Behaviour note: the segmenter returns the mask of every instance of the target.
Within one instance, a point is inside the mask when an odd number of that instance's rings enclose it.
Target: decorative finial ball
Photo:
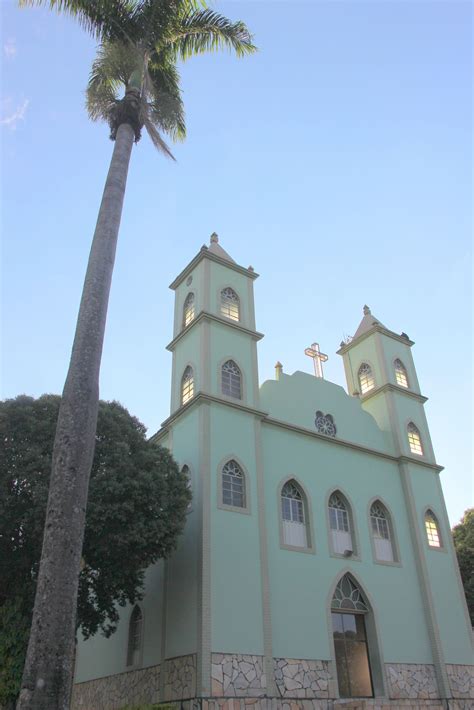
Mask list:
[[[254,267],[251,265],[248,266],[248,271],[254,272],[252,271],[254,271]]]
[[[216,243],[219,241],[217,233],[213,232],[210,237],[210,242],[211,244]]]
[[[277,361],[275,365],[275,368],[282,368],[282,366],[281,362]]]
[[[364,315],[368,315],[372,313],[371,312],[370,308],[366,305],[364,305],[363,310]]]

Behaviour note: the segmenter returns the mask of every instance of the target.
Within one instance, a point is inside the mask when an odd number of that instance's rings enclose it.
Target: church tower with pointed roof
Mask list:
[[[341,344],[348,389],[324,379],[320,362],[327,358],[316,342],[304,352],[319,361],[314,375],[298,371],[288,375],[277,361],[274,378],[258,383],[257,342],[264,336],[256,329],[253,290],[256,272],[235,262],[214,234],[170,285],[175,295],[173,338],[167,347],[172,357],[170,414],[152,440],[170,451],[188,478],[193,497],[178,548],[168,560],[161,560],[147,570],[143,600],[120,611],[120,624],[110,640],[99,636],[78,643],[73,710],[111,710],[169,703],[182,710],[369,710],[384,709],[471,710],[474,697],[474,673],[471,629],[439,479],[442,468],[436,463],[411,350],[414,344],[405,333],[396,334],[375,317],[367,306],[353,338]]]

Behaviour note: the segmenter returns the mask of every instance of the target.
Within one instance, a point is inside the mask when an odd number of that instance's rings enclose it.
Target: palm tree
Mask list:
[[[156,148],[168,156],[173,157],[161,134],[177,139],[185,138],[185,126],[177,63],[193,55],[226,47],[243,56],[256,50],[246,26],[241,22],[233,22],[203,6],[202,0],[20,0],[21,5],[47,5],[75,16],[84,27],[101,39],[97,57],[93,65],[87,93],[89,117],[108,121],[114,146],[88,262],[69,368],[63,392],[54,445],[51,480],[32,625],[18,710],[62,710],[69,707],[72,684],[77,594],[89,478],[94,449],[99,391],[98,381],[109,294],[128,169],[133,143],[138,141],[144,125]]]

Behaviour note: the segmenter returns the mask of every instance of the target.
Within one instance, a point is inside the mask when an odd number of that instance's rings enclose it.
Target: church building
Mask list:
[[[209,246],[204,246],[170,285],[175,294],[174,334],[167,348],[172,353],[171,413],[153,439],[168,449],[187,473],[193,497],[177,552],[147,570],[145,599],[122,611],[117,632],[108,640],[100,635],[78,644],[73,710],[108,710],[167,702],[184,709],[221,710],[329,710],[333,708],[447,708],[463,710],[474,707],[472,633],[439,479],[442,468],[436,463],[412,354],[413,343],[407,335],[393,332],[364,307],[362,320],[353,337],[340,344],[347,384],[346,389],[323,378],[324,355],[316,343],[305,352],[314,360],[315,376],[298,371],[288,375],[277,362],[274,378],[259,385],[257,343],[264,336],[256,329],[253,286],[257,273],[234,262],[213,233]]]

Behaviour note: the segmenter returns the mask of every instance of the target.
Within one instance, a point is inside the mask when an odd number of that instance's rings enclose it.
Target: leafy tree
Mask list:
[[[69,368],[63,392],[56,432],[42,552],[32,625],[18,710],[29,708],[49,710],[68,707],[73,666],[74,623],[89,477],[93,458],[99,394],[99,374],[109,295],[129,162],[134,141],[138,141],[144,125],[155,146],[168,155],[172,155],[161,134],[176,138],[184,137],[185,128],[177,62],[196,54],[227,47],[240,56],[255,51],[251,36],[243,22],[234,22],[206,8],[202,0],[19,0],[21,5],[45,5],[70,14],[99,39],[101,44],[90,78],[87,103],[91,118],[108,120],[115,144],[97,221],[84,284]]]
[[[468,608],[472,625],[474,626],[474,508],[466,510],[459,524],[454,527],[452,533],[465,594]]]
[[[142,596],[145,569],[159,558],[166,557],[174,548],[185,521],[190,496],[186,476],[182,473],[168,451],[146,440],[144,426],[117,402],[100,402],[97,427],[95,452],[91,474],[81,570],[79,584],[77,625],[86,638],[100,631],[107,637],[115,630],[118,620],[118,607],[133,603]],[[26,651],[41,550],[41,539],[45,516],[55,428],[61,397],[45,394],[38,399],[22,396],[0,403],[0,435],[3,445],[0,455],[0,706],[12,702],[18,693]]]

